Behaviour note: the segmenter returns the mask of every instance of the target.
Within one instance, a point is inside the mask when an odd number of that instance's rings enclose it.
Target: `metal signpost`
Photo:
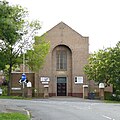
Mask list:
[[[23,73],[21,79],[19,81],[20,84],[22,84],[22,96],[24,97],[25,96],[24,93],[25,83],[27,83],[27,79],[25,73]]]
[[[19,81],[19,82],[22,86],[22,97],[25,97],[25,83],[27,86],[28,81],[29,82],[27,78],[25,72],[25,54],[23,52],[23,72],[20,80]],[[29,83],[29,84],[30,84],[31,83]]]
[[[25,90],[24,92],[25,86],[26,81],[27,83],[27,79],[25,73],[25,54],[23,52],[23,73],[20,80],[19,81],[20,84],[22,84],[22,97],[25,97]]]
[[[23,89],[22,96],[25,97],[25,90],[24,92],[25,86],[26,76],[23,72],[22,77],[22,81]]]

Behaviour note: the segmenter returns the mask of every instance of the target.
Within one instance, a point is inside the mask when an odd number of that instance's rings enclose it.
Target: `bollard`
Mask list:
[[[48,91],[48,87],[44,87],[44,98],[48,98],[49,96]]]
[[[100,83],[99,86],[99,96],[101,100],[104,100],[104,87],[105,89],[104,83]]]
[[[29,82],[27,84],[27,97],[32,98],[32,84],[33,83]]]
[[[83,99],[87,99],[88,97],[88,85],[83,85]]]

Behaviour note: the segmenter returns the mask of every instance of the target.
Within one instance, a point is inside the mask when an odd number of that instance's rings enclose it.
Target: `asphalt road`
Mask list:
[[[0,99],[0,109],[2,112],[2,109],[17,109],[26,110],[30,111],[30,112],[32,116],[32,120],[120,120],[120,104],[113,104],[103,103],[99,101],[88,100],[84,100],[79,98],[53,98],[49,99],[43,99],[25,100],[14,100]]]

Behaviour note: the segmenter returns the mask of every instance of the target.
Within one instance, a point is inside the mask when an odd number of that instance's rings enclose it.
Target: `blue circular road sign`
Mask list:
[[[21,80],[22,78],[22,81],[26,80],[26,76],[23,72],[22,76]]]

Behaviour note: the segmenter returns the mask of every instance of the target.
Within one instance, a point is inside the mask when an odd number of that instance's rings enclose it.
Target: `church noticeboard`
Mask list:
[[[83,76],[75,76],[75,84],[83,84]]]
[[[41,77],[41,81],[44,82],[49,82],[50,81],[49,77]]]

